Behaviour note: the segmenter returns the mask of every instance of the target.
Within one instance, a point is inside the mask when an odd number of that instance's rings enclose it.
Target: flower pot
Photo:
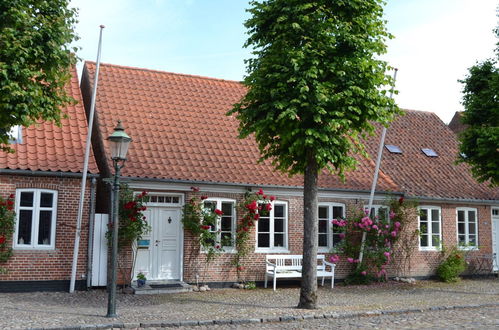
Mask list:
[[[146,284],[146,280],[144,279],[137,279],[137,285],[138,287],[142,287]]]

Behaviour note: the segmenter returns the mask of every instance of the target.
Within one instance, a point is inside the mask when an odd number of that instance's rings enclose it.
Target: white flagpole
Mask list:
[[[88,122],[88,131],[87,135],[83,169],[82,174],[81,188],[77,219],[73,257],[72,268],[69,293],[73,293],[75,289],[75,285],[77,268],[79,246],[81,234],[81,226],[83,211],[84,197],[85,193],[89,158],[91,142],[91,138],[93,127],[93,122],[94,116],[96,95],[97,89],[100,64],[102,36],[104,25],[100,25],[100,31],[95,75],[91,101],[90,112]],[[92,244],[92,242],[88,242],[88,244]],[[89,220],[93,222],[93,219]]]
[[[377,184],[379,172],[385,140],[387,129],[384,125],[383,127],[381,137],[379,145],[376,163],[374,177],[372,183],[368,205],[368,215],[370,215],[371,210],[373,202],[375,190]],[[363,254],[365,247],[366,236],[366,232],[363,232],[360,250],[359,255],[359,264],[361,264],[363,259]],[[396,68],[393,76],[394,84],[391,89],[390,94],[390,98],[394,99],[393,98],[394,87],[396,80],[398,69]]]

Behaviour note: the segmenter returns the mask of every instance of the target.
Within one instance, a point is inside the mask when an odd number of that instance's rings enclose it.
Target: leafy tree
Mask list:
[[[499,46],[496,50],[496,59],[489,59],[470,68],[468,76],[460,82],[464,84],[463,93],[463,104],[465,109],[462,119],[462,123],[466,125],[466,129],[460,134],[460,151],[464,156],[460,157],[460,161],[470,164],[472,175],[480,182],[488,181],[493,186],[499,186],[499,73],[498,63],[499,57]],[[499,26],[495,31],[497,37],[499,38]]]
[[[61,115],[61,107],[75,100],[67,94],[64,88],[70,77],[70,67],[76,63],[76,57],[71,52],[69,45],[76,37],[74,33],[74,25],[76,21],[76,10],[68,8],[69,0],[1,0],[0,5],[0,150],[9,151],[8,142],[10,128],[17,125],[28,126],[39,120],[53,120],[59,124]]]
[[[250,34],[244,47],[252,47],[255,57],[246,61],[248,74],[243,81],[249,92],[228,114],[236,113],[240,123],[239,129],[241,138],[254,134],[261,153],[261,160],[269,159],[276,168],[291,175],[304,173],[304,219],[303,272],[299,308],[317,308],[316,260],[317,250],[317,182],[319,173],[324,167],[344,177],[344,172],[355,167],[354,153],[364,151],[359,139],[373,130],[372,121],[387,123],[398,112],[392,108],[393,103],[383,88],[392,85],[392,79],[386,74],[387,64],[375,56],[386,52],[385,39],[392,37],[385,29],[382,17],[382,0],[355,0],[341,1],[313,0],[268,0],[250,2],[252,17],[245,22]]]

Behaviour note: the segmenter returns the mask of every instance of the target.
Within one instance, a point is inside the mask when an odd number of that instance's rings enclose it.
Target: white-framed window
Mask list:
[[[272,209],[267,213],[261,214],[259,219],[256,223],[256,251],[261,252],[273,251],[276,252],[288,252],[288,205],[286,202],[274,201],[271,203]]]
[[[14,240],[14,248],[21,249],[55,249],[55,235],[57,204],[57,191],[41,189],[18,189],[16,192],[16,226]]]
[[[9,133],[8,132],[9,138],[9,143],[12,144],[21,144],[23,143],[22,136],[22,126],[18,125],[14,125],[16,126],[11,127]]]
[[[333,219],[339,220],[345,218],[345,205],[340,203],[319,203],[318,208],[318,247],[320,252],[327,252],[336,245],[343,239],[341,233],[337,230],[338,226],[331,223]]]
[[[204,201],[204,207],[213,211],[216,209],[222,210],[223,214],[217,217],[216,223],[210,224],[212,227],[211,231],[216,232],[216,240],[215,244],[221,245],[225,252],[229,252],[235,248],[236,218],[236,201],[231,199],[215,198],[209,198]]]
[[[420,244],[419,245],[421,250],[435,250],[441,247],[441,208],[434,206],[420,206],[419,208],[418,227],[420,234],[419,240]]]
[[[385,205],[372,205],[371,210],[369,214],[369,217],[374,221],[379,219],[385,221],[390,222],[389,213],[389,209],[390,208]],[[364,210],[368,210],[368,205],[364,205]]]
[[[461,247],[466,248],[476,249],[478,246],[478,226],[477,209],[475,208],[459,207],[456,208],[457,218],[457,239],[458,243]]]

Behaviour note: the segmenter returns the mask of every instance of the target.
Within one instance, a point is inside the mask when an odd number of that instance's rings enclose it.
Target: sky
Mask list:
[[[75,29],[80,39],[74,44],[80,48],[78,55],[82,60],[96,61],[100,25],[104,24],[101,62],[106,63],[241,81],[246,73],[245,59],[250,58],[250,51],[242,47],[247,37],[243,22],[250,17],[245,10],[248,6],[248,0],[71,0],[71,6],[79,9],[79,22]],[[494,27],[498,25],[497,11],[499,0],[387,0],[385,15],[388,31],[396,37],[387,41],[388,52],[381,57],[398,70],[396,88],[400,93],[394,97],[400,108],[435,112],[445,123],[449,122],[456,111],[462,111],[461,98],[462,84],[457,80],[465,78],[469,67],[492,56],[497,41],[493,33]]]

